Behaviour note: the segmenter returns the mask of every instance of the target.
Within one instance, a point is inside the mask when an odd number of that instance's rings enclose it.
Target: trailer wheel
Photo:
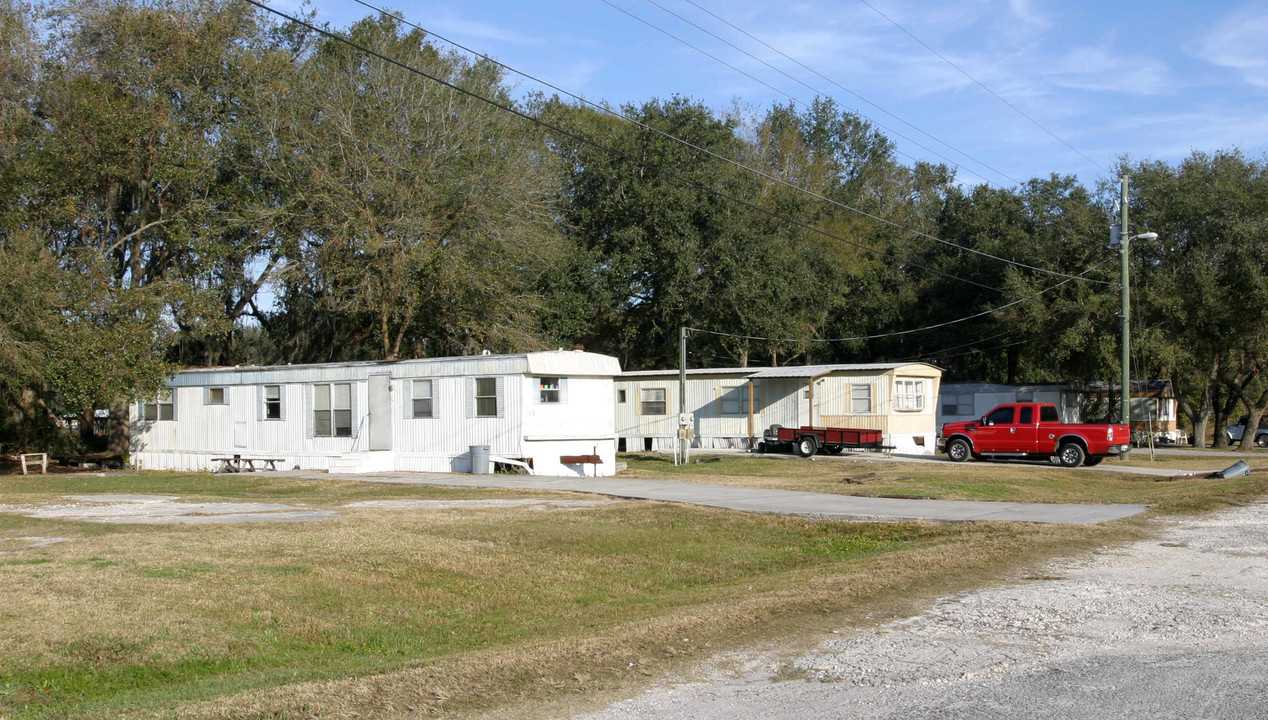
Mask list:
[[[1076,443],[1069,442],[1059,447],[1057,455],[1060,463],[1063,467],[1074,468],[1078,467],[1083,464],[1086,458],[1086,454],[1082,447]]]
[[[795,449],[796,454],[804,458],[812,457],[818,450],[817,444],[813,436],[804,436],[796,442]]]
[[[952,440],[948,443],[946,451],[949,459],[956,462],[963,462],[969,459],[972,454],[970,445],[967,441],[961,438],[957,438]]]
[[[844,451],[844,447],[839,445],[835,445],[827,447],[827,452],[833,455],[840,455]]]

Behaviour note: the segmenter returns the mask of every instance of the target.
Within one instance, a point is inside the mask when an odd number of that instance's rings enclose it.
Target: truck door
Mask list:
[[[1014,436],[1019,452],[1033,453],[1038,451],[1039,431],[1039,419],[1036,415],[1036,408],[1032,406],[1023,406],[1018,409]]]
[[[983,423],[974,431],[974,442],[976,447],[982,448],[984,452],[1012,453],[1021,451],[1016,449],[1016,443],[1015,406],[1003,406],[995,409],[983,419]]]

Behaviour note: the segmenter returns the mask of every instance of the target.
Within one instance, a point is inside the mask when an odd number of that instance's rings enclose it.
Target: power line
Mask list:
[[[714,55],[682,38],[675,35],[609,0],[599,0],[614,9],[715,61],[804,107],[811,107],[802,100]],[[962,167],[953,160],[922,144],[877,122],[878,126],[886,130],[957,167]],[[971,173],[987,183],[992,184],[989,179],[976,172],[966,168]],[[900,150],[895,151],[915,162],[919,162],[919,159]],[[714,35],[712,36],[741,52],[747,52]],[[782,72],[750,54],[748,54],[777,72]],[[801,81],[782,73],[795,81],[804,85]],[[819,92],[807,85],[813,92]],[[709,32],[700,28],[704,32]]]
[[[750,166],[643,123],[637,119],[618,112],[504,63],[426,28],[413,23],[401,16],[374,5],[364,0],[355,0],[358,4],[395,19],[428,35],[558,92],[599,111],[631,123],[643,129],[773,182],[805,194],[818,200],[911,234],[976,255],[1014,266],[1059,277],[1076,278],[1096,284],[1112,285],[1112,283],[1054,271],[998,256],[955,243],[881,217],[800,186],[787,180]]]
[[[744,207],[780,222],[809,231],[882,257],[947,278],[1002,294],[1002,289],[987,285],[921,264],[903,260],[894,255],[789,218],[759,206],[650,163],[642,161],[590,139],[564,129],[509,106],[501,104],[402,62],[389,57],[341,36],[269,6],[258,0],[244,0],[250,4],[330,39],[348,46],[398,68],[433,81],[454,91],[521,118],[546,129],[661,174],[679,183]]]
[[[1001,96],[925,42],[871,4],[868,0],[858,0],[863,4],[957,71],[988,93],[1069,149],[1097,167],[1107,174],[1112,175],[1112,172],[1073,146],[1006,99]]]
[[[877,109],[922,134],[1017,185],[1022,183],[1004,172],[934,136],[864,97],[794,59],[788,55],[701,6],[691,0],[684,1],[761,45],[834,85],[859,100]],[[645,0],[663,11],[720,41],[817,94],[826,96],[830,95],[773,66],[769,63],[665,7],[655,0]],[[887,127],[871,117],[863,115],[883,129],[911,142],[914,142],[892,129]],[[943,159],[956,164],[949,159],[939,155]],[[852,109],[855,113],[863,114]]]
[[[779,338],[739,334],[693,328],[687,328],[692,332],[739,339],[773,342],[802,343],[832,343],[861,341],[909,335],[950,326],[997,312],[1038,297],[1058,288],[1078,278],[1070,278],[1018,300],[968,316],[932,325],[912,329],[861,336],[838,338]],[[1089,267],[1084,273],[1089,272],[1110,261],[1106,260]]]

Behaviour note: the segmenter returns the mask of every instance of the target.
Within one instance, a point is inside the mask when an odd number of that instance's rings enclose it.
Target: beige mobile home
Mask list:
[[[901,453],[933,454],[936,431],[935,417],[941,370],[925,363],[882,363],[748,368],[706,369],[687,370],[685,412],[692,414],[693,448],[751,448],[769,426],[798,427],[808,425],[872,429],[882,431],[885,443]],[[679,417],[679,373],[675,370],[625,372],[616,378],[616,433],[625,450],[667,450],[674,447]]]

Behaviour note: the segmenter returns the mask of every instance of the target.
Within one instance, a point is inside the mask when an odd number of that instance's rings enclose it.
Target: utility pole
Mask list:
[[[1128,446],[1130,452],[1130,401],[1131,395],[1130,380],[1130,307],[1129,262],[1129,250],[1131,238],[1128,228],[1128,189],[1129,177],[1125,172],[1120,178],[1121,187],[1120,208],[1120,240],[1121,290],[1121,388],[1120,393],[1121,423],[1129,426],[1129,439]]]
[[[681,462],[685,464],[689,463],[689,449],[690,439],[685,431],[687,429],[685,420],[687,411],[686,384],[687,336],[687,326],[681,326],[680,331],[679,404],[679,411],[677,429],[678,446],[680,450]]]

